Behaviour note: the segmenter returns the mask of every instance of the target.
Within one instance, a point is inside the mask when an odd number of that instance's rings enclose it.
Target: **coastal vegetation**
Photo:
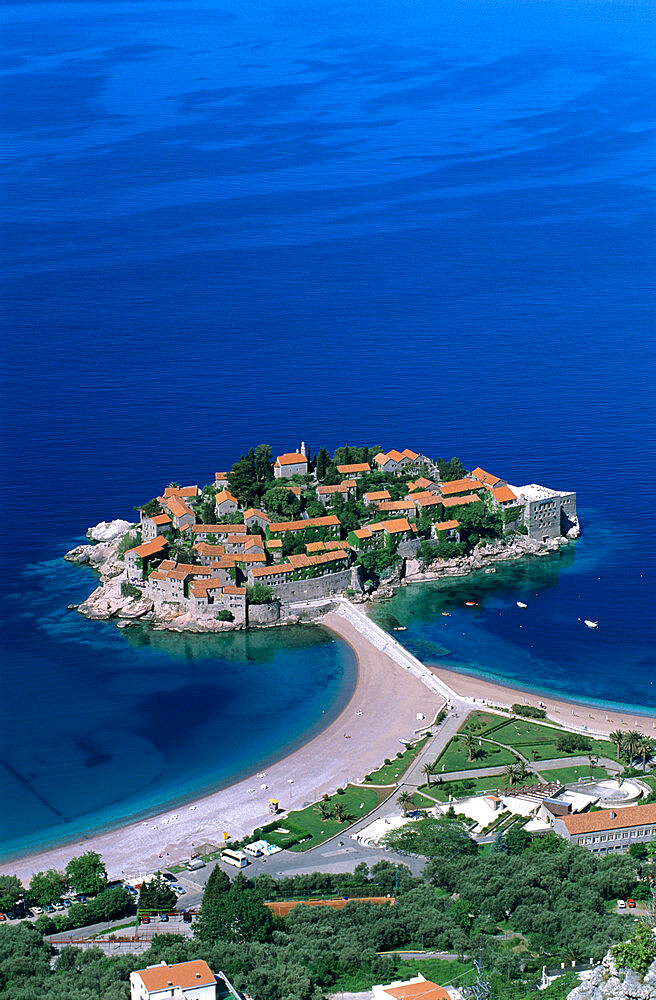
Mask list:
[[[32,925],[0,926],[0,996],[5,1000],[128,1000],[130,970],[163,961],[176,962],[200,958],[226,973],[236,987],[262,1000],[318,1000],[331,991],[370,989],[374,983],[423,972],[437,982],[464,986],[473,981],[472,958],[483,969],[491,1000],[530,1000],[544,964],[552,968],[576,958],[601,958],[612,944],[624,941],[634,924],[630,916],[621,918],[606,908],[619,896],[631,897],[649,864],[628,855],[599,858],[550,834],[535,840],[517,830],[497,838],[494,851],[485,856],[458,821],[423,819],[389,836],[390,844],[423,855],[428,860],[420,878],[403,866],[382,861],[370,868],[360,863],[351,874],[304,874],[277,880],[262,872],[255,883],[239,873],[232,882],[217,866],[209,879],[193,940],[166,933],[155,938],[146,955],[108,958],[97,949],[83,952],[65,946],[50,969],[51,946]],[[295,906],[285,918],[274,917],[265,901],[344,897],[387,897],[396,896],[395,905],[347,901],[341,909]],[[401,960],[397,952],[405,948],[443,950],[458,956],[454,962],[412,964]],[[625,949],[627,962],[645,964],[639,931]],[[543,996],[560,995],[553,988]]]

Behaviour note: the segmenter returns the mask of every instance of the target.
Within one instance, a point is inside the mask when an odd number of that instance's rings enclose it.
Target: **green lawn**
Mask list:
[[[562,730],[555,729],[548,725],[517,717],[512,720],[505,720],[501,717],[484,712],[476,712],[469,716],[461,730],[462,733],[469,733],[478,737],[487,737],[517,750],[528,760],[541,760],[582,755],[582,751],[574,751],[572,755],[557,749],[556,742],[563,734]],[[616,746],[609,741],[593,739],[581,734],[591,745],[591,753],[597,756],[603,756],[615,760],[616,756]]]
[[[421,785],[421,792],[436,799],[440,802],[447,802],[450,794],[458,798],[490,791],[494,792],[497,788],[505,787],[505,780],[502,774],[488,777],[475,777],[453,781],[445,781],[441,784],[436,784],[434,779],[429,788]]]
[[[366,776],[365,781],[380,785],[393,785],[408,768],[423,747],[428,737],[424,737],[415,744],[413,744],[413,749],[408,749],[403,752],[400,757],[396,757],[388,764],[383,764],[380,768]]]
[[[540,774],[543,781],[548,782],[558,781],[564,784],[577,782],[579,777],[587,779],[590,778],[590,767],[586,764],[584,765],[543,770]],[[592,772],[593,778],[607,778],[609,775],[605,769],[600,767],[593,767]]]
[[[456,771],[471,770],[512,764],[517,761],[517,757],[509,750],[481,739],[481,746],[478,745],[478,738],[470,761],[467,748],[459,735],[449,742],[443,752],[437,759],[435,767],[435,775]]]
[[[351,823],[370,812],[385,798],[389,790],[369,788],[348,785],[342,795],[335,794],[328,799],[327,805],[332,808],[339,803],[348,815],[348,820],[341,824],[334,818],[322,820],[316,804],[297,811],[290,812],[286,818],[281,819],[278,825],[281,830],[290,830],[311,838],[288,848],[294,851],[305,851],[323,842],[341,831],[345,833]],[[280,846],[288,846],[289,836],[271,831],[264,834],[265,839]]]

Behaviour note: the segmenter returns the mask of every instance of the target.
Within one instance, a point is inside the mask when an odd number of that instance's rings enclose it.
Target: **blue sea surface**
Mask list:
[[[94,586],[90,572],[61,563],[62,553],[97,520],[125,517],[172,480],[203,484],[260,440],[280,450],[364,442],[461,458],[518,484],[534,482],[577,491],[584,536],[563,555],[467,583],[483,598],[470,615],[455,584],[449,620],[430,589],[410,588],[397,600],[407,642],[437,661],[565,695],[656,710],[654,639],[654,522],[650,475],[654,463],[656,31],[651,0],[511,0],[399,4],[235,3],[63,0],[6,4],[0,13],[4,46],[0,101],[4,129],[1,388],[2,659],[0,748],[5,854],[90,830],[221,784],[301,740],[342,704],[354,679],[348,651],[312,629],[234,638],[178,638],[84,621],[65,609]],[[600,620],[594,633],[577,619]],[[516,599],[530,605],[519,621]]]

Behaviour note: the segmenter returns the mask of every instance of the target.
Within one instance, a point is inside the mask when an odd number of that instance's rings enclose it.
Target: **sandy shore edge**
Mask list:
[[[656,716],[644,715],[585,703],[584,699],[576,702],[548,694],[542,694],[502,684],[481,676],[471,675],[432,664],[427,664],[430,670],[461,697],[487,701],[491,705],[508,708],[515,703],[546,707],[548,717],[571,729],[586,727],[592,733],[608,734],[617,729],[636,729],[647,735],[656,734]]]
[[[442,706],[444,701],[383,653],[372,647],[348,621],[336,614],[328,614],[320,623],[349,645],[355,654],[359,665],[356,686],[348,705],[330,725],[301,747],[257,774],[216,792],[118,828],[0,863],[0,873],[15,873],[27,884],[34,872],[54,868],[62,870],[71,857],[92,849],[102,855],[111,878],[140,876],[177,861],[188,859],[197,843],[219,843],[225,830],[233,838],[240,838],[271,819],[267,800],[277,797],[283,810],[297,809],[344,784],[359,779],[401,749],[400,738],[410,739],[418,726],[417,713],[431,721]]]

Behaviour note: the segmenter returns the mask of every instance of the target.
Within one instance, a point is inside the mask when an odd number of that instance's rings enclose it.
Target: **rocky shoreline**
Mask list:
[[[120,586],[127,581],[126,568],[118,553],[120,541],[137,526],[126,521],[117,520],[110,522],[102,522],[86,531],[90,541],[71,550],[63,557],[69,562],[88,566],[99,574],[99,585],[82,603],[69,607],[91,620],[114,621],[119,629],[146,623],[155,630],[181,632],[222,632],[251,627],[270,627],[316,621],[332,607],[330,597],[319,607],[312,607],[300,613],[275,601],[272,614],[261,615],[249,624],[219,621],[213,616],[197,616],[175,604],[157,603],[147,597],[136,598],[122,595]],[[470,554],[427,564],[420,558],[406,558],[387,576],[381,579],[377,588],[369,585],[351,599],[356,603],[367,604],[391,598],[396,588],[407,584],[438,581],[480,571],[495,573],[495,563],[514,561],[528,556],[543,557],[554,553],[579,535],[578,524],[576,533],[543,542],[517,535],[509,542],[500,541],[476,546]]]

